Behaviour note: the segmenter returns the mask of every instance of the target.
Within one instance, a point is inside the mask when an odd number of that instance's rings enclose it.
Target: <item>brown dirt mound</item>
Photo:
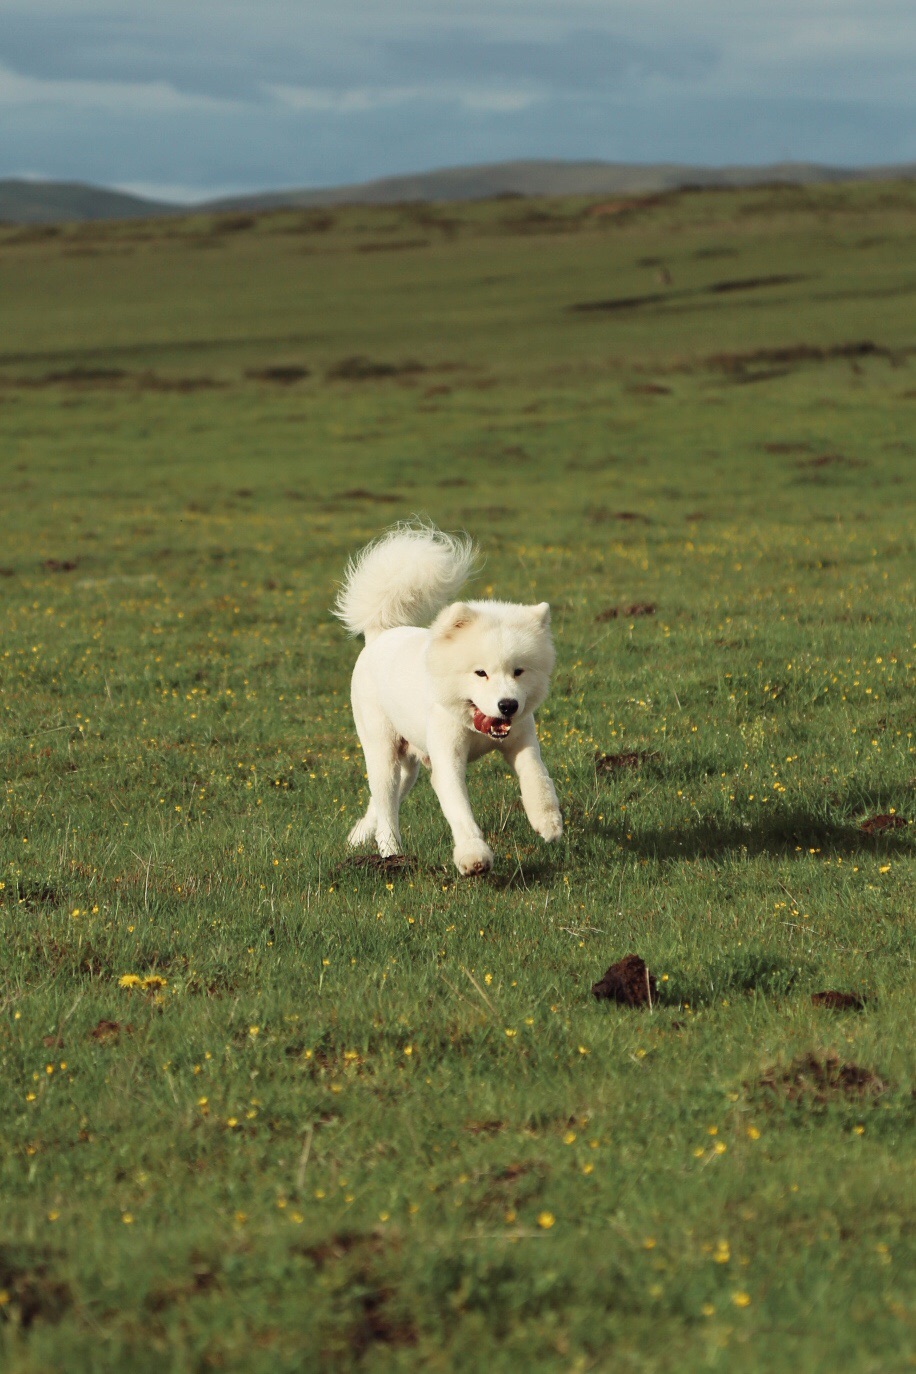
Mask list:
[[[116,1040],[122,1032],[129,1035],[133,1033],[134,1028],[131,1023],[124,1023],[102,1018],[88,1033],[89,1037],[101,1043],[106,1043]]]
[[[504,1121],[496,1119],[489,1119],[485,1120],[473,1120],[466,1123],[463,1129],[468,1133],[474,1135],[491,1135],[496,1134],[505,1129],[506,1125]]]
[[[377,1232],[364,1233],[352,1232],[342,1232],[316,1244],[303,1248],[300,1253],[313,1260],[316,1265],[321,1267],[329,1262],[342,1260],[355,1251],[365,1255],[374,1255],[380,1253],[383,1248],[381,1237]]]
[[[284,385],[294,384],[310,375],[310,369],[301,365],[275,365],[267,367],[246,370],[245,375],[248,379]]]
[[[891,357],[890,350],[869,340],[860,340],[826,347],[804,344],[798,344],[751,350],[745,352],[723,353],[711,355],[705,359],[706,365],[729,372],[740,371],[749,366],[762,364],[779,365],[864,357],[874,355],[884,357]],[[768,448],[768,451],[779,452],[777,448]]]
[[[866,466],[863,460],[851,458],[839,453],[829,452],[807,458],[800,459],[796,465],[801,468],[818,470],[828,467],[837,467],[860,468]]]
[[[632,953],[609,967],[601,979],[592,985],[592,992],[597,1000],[612,1000],[631,1007],[651,1007],[657,996],[657,987],[655,979],[640,956]]]
[[[402,498],[394,493],[383,493],[373,492],[364,488],[353,488],[338,494],[337,499],[344,500],[357,500],[388,504],[398,503]]]
[[[376,361],[364,355],[354,355],[343,359],[329,368],[326,374],[326,380],[338,380],[357,381],[388,378],[421,373],[426,370],[422,363],[412,359],[401,363],[393,363]]]
[[[898,815],[885,813],[872,816],[863,821],[859,826],[860,832],[867,835],[872,835],[906,827],[907,823],[906,819]]]
[[[625,751],[614,754],[596,754],[595,761],[595,768],[598,773],[610,773],[622,770],[634,770],[640,768],[644,763],[660,757],[657,751]]]
[[[619,618],[630,619],[650,616],[655,614],[657,609],[654,603],[647,603],[637,602],[627,606],[619,607],[614,606],[605,608],[595,616],[595,623],[606,623]]]
[[[415,871],[417,864],[415,858],[405,855],[397,855],[386,857],[376,854],[364,854],[349,857],[335,869],[335,874],[349,869],[366,869],[386,874],[409,872]]]
[[[811,1001],[814,1006],[840,1011],[845,1010],[863,1010],[865,1005],[863,998],[857,994],[835,990],[829,990],[812,994]]]
[[[808,1103],[818,1106],[826,1106],[829,1102],[845,1099],[862,1100],[879,1096],[887,1090],[888,1085],[871,1070],[851,1062],[842,1063],[834,1052],[820,1058],[811,1051],[795,1059],[786,1069],[771,1068],[760,1078],[758,1086],[768,1093],[796,1103]]]
[[[710,284],[705,290],[711,293],[718,294],[747,290],[754,290],[768,287],[792,284],[808,280],[807,276],[800,274],[776,274],[763,276],[719,281]]]
[[[0,1249],[0,1289],[5,1293],[8,1306],[0,1307],[0,1313],[7,1314],[11,1309],[20,1327],[27,1329],[37,1320],[54,1323],[60,1321],[73,1299],[68,1285],[52,1277],[46,1258],[3,1245]]]

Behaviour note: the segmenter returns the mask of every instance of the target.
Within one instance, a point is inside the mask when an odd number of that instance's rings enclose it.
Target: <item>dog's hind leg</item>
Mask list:
[[[371,797],[365,815],[348,833],[348,845],[353,848],[375,839],[378,827],[378,812],[374,801]],[[419,759],[406,757],[401,760],[397,803],[398,807],[415,784],[419,771]]]
[[[399,798],[399,805],[412,789],[417,780],[420,767],[420,761],[416,756],[407,754],[401,758],[401,768]]]
[[[402,761],[399,754],[399,740],[391,731],[387,721],[380,721],[378,730],[371,733],[368,738],[361,734],[369,786],[375,817],[375,836],[380,855],[388,857],[401,853],[401,842],[398,824],[398,815],[402,781]]]

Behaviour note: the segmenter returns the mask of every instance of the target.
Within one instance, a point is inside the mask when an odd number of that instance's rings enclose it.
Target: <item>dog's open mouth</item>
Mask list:
[[[474,706],[473,715],[473,724],[476,731],[497,740],[505,739],[509,734],[511,727],[511,721],[501,717],[491,717],[486,715],[478,708]]]

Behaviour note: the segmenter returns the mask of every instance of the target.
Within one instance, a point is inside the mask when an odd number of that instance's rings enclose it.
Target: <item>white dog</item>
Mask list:
[[[472,569],[476,551],[470,539],[452,537],[426,525],[400,525],[365,548],[349,563],[334,611],[351,633],[366,637],[352,676],[352,709],[365,758],[370,794],[369,809],[347,837],[352,847],[374,839],[382,856],[400,854],[399,805],[417,778],[420,762],[431,769],[431,781],[454,837],[454,862],[463,875],[486,873],[495,858],[472,814],[465,778],[467,763],[497,749],[518,776],[524,808],[533,829],[547,841],[558,840],[564,827],[556,793],[540,755],[533,714],[546,697],[554,659],[548,603],[528,606],[496,601],[452,602]],[[419,628],[435,615],[430,628]]]

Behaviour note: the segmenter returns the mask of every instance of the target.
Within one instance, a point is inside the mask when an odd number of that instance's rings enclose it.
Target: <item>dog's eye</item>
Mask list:
[[[524,670],[521,668],[515,668],[513,674],[514,677],[517,678],[521,676]]]
[[[480,670],[475,670],[475,674],[480,677],[485,678],[488,676],[485,670],[479,669]]]

